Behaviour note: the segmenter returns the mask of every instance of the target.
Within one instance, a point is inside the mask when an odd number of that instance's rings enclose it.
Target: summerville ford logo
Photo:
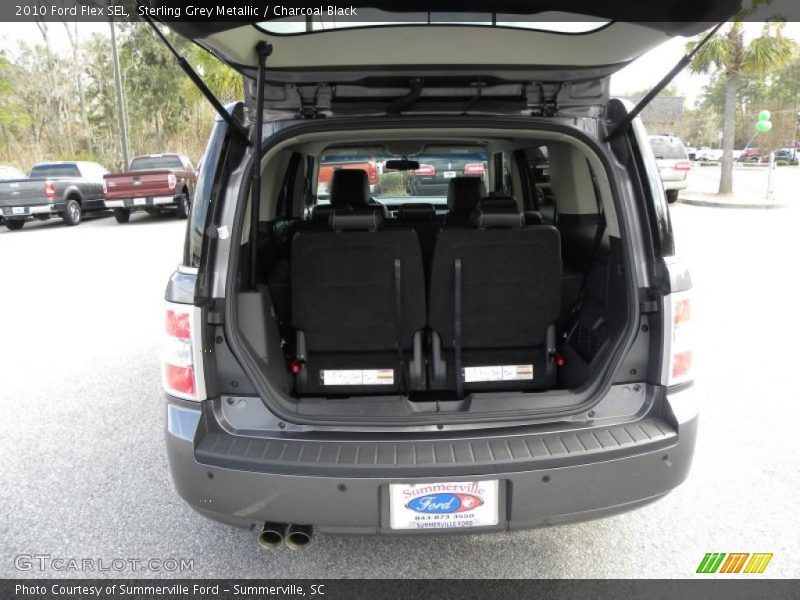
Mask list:
[[[413,498],[405,504],[406,508],[422,514],[447,514],[460,513],[473,510],[481,506],[485,502],[479,495],[483,491],[473,484],[444,486],[431,485],[428,489],[417,490],[424,494]],[[440,491],[436,488],[446,488]]]
[[[432,514],[443,514],[458,513],[472,510],[483,504],[483,500],[470,494],[441,493],[415,498],[406,504],[407,508],[421,513]]]

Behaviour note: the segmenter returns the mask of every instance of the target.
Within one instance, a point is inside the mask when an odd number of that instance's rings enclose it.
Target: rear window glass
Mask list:
[[[533,15],[524,15],[482,12],[395,12],[373,8],[359,7],[356,15],[329,15],[327,9],[300,9],[302,14],[287,15],[287,11],[276,5],[270,15],[275,18],[256,24],[262,30],[276,34],[305,34],[340,29],[412,25],[457,25],[491,27],[504,27],[572,34],[589,33],[605,27],[609,21],[592,17],[557,11],[546,11]]]
[[[169,156],[138,157],[132,160],[130,168],[131,171],[138,171],[164,169],[182,169],[183,165],[179,157],[173,155]]]
[[[676,138],[657,137],[655,138],[650,138],[650,144],[656,159],[687,159],[687,154],[685,148],[680,140]]]
[[[75,164],[44,164],[35,166],[31,169],[30,176],[32,178],[61,177],[80,177],[80,172],[78,168]]]
[[[410,202],[423,202],[446,206],[449,181],[455,177],[477,177],[483,179],[485,187],[489,190],[487,154],[477,149],[453,148],[452,150],[441,149],[412,156],[394,155],[383,152],[350,150],[325,153],[321,157],[317,180],[317,203],[322,204],[330,203],[330,188],[334,172],[341,169],[362,170],[366,172],[370,188],[370,196],[388,206],[394,206]],[[388,161],[401,159],[418,162],[420,168],[400,171],[389,169]]]

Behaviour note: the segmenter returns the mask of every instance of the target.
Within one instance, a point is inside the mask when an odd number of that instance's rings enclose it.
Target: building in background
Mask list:
[[[680,135],[682,128],[685,98],[681,96],[657,96],[649,105],[645,107],[640,116],[649,134]],[[636,105],[642,98],[621,96]]]

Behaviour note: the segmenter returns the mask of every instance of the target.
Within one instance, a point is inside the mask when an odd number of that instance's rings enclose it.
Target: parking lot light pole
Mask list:
[[[114,71],[114,78],[118,116],[120,128],[120,138],[123,160],[123,170],[129,165],[129,159],[127,133],[127,125],[125,111],[125,105],[118,51],[115,33],[115,26],[114,21],[109,21],[111,36],[112,56]]]
[[[773,189],[773,180],[775,168],[776,168],[775,151],[771,151],[769,155],[768,170],[767,184],[767,188],[765,196],[765,200],[768,202],[772,201],[774,196]]]

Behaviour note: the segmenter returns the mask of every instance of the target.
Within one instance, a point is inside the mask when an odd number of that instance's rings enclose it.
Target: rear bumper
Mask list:
[[[37,205],[7,206],[0,208],[0,216],[9,219],[23,219],[31,216],[47,214],[57,214],[59,210],[63,211],[63,205],[58,206],[55,204],[41,204]]]
[[[682,190],[687,188],[688,184],[686,178],[681,180],[663,180],[663,185],[665,190]]]
[[[104,200],[104,207],[110,209],[119,208],[126,208],[132,210],[143,209],[149,207],[173,204],[177,204],[176,195],[162,195],[162,196],[134,197],[118,199]]]
[[[324,532],[365,534],[400,533],[389,528],[388,484],[498,479],[500,487],[500,524],[470,532],[527,529],[612,515],[642,506],[668,493],[686,478],[694,451],[697,423],[695,391],[690,387],[665,397],[659,417],[648,416],[629,423],[605,426],[587,425],[527,434],[497,434],[485,437],[390,441],[301,440],[278,436],[269,439],[230,434],[209,422],[210,406],[198,412],[197,405],[168,398],[167,448],[173,480],[178,493],[198,512],[220,521],[246,527],[265,521],[310,524]]]

